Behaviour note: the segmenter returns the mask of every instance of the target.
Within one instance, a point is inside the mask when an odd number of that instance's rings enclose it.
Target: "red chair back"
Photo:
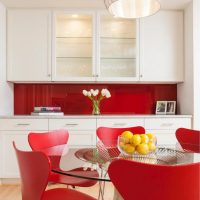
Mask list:
[[[200,131],[196,130],[188,129],[184,128],[180,128],[176,130],[176,137],[178,141],[182,147],[183,149],[188,150],[195,152],[200,153]]]
[[[42,151],[50,158],[52,167],[55,168],[59,168],[60,159],[64,148],[64,146],[68,141],[69,137],[69,135],[68,131],[64,129],[59,129],[61,130],[50,131],[52,132],[39,133],[35,133],[33,132],[29,133],[28,138],[29,144],[33,151]],[[64,145],[59,148],[55,148],[51,151],[51,155],[48,155],[48,153],[44,150],[53,147],[59,146],[60,145]],[[53,153],[54,155],[53,157],[52,155]]]
[[[96,133],[98,137],[104,144],[105,145],[115,145],[117,144],[117,140],[118,136],[122,134],[122,132],[126,131],[130,131],[134,134],[143,134],[145,133],[145,129],[144,128],[140,126],[135,126],[137,127],[118,128],[103,127],[99,127],[96,132]]]
[[[16,154],[18,162],[21,179],[21,183],[22,197],[23,200],[41,200],[44,192],[47,185],[51,167],[50,162],[48,158],[44,153],[35,151],[33,152],[27,152],[18,150],[13,141],[13,144]]]
[[[55,146],[59,145],[66,144],[69,138],[69,134],[67,130],[63,129],[59,129],[61,130],[57,130],[49,132],[38,133],[30,132],[28,136],[29,145],[31,146],[32,150],[39,150]]]
[[[150,199],[155,200],[200,200],[200,178],[199,180],[200,172],[200,163],[172,166],[163,166],[157,165],[147,164],[125,160],[114,160],[110,165],[108,172],[112,182],[119,192],[124,199],[125,200],[131,200],[135,199],[144,200]]]

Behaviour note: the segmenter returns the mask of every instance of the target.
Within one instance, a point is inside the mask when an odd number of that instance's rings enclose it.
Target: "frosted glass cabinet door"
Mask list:
[[[138,53],[137,49],[138,41],[137,43],[138,33],[137,24],[136,20],[128,19],[123,19],[115,18],[109,15],[104,14],[100,14],[99,17],[99,27],[98,25],[99,31],[99,54],[98,59],[99,57],[98,68],[98,80],[103,81],[134,81],[138,80],[138,61],[137,63]]]
[[[62,13],[56,12],[54,15],[54,42],[55,48],[53,48],[54,52],[53,71],[53,81],[90,81],[95,80],[93,67],[94,65],[94,55],[93,28],[94,30],[93,19],[94,19],[93,14],[89,14],[85,13],[80,14],[61,12]]]

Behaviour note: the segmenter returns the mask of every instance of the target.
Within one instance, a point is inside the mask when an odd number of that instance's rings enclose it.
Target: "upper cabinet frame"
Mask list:
[[[112,17],[107,11],[95,10],[60,10],[38,9],[8,9],[7,18],[7,80],[13,82],[37,82],[90,83],[174,83],[184,82],[184,60],[183,56],[184,48],[183,26],[184,20],[182,11],[161,11],[154,15],[138,20],[121,19]]]
[[[52,41],[52,81],[71,82],[94,82],[96,77],[96,68],[95,70],[96,62],[96,25],[95,20],[96,16],[95,12],[87,11],[74,10],[72,11],[57,11],[53,12],[53,18]]]

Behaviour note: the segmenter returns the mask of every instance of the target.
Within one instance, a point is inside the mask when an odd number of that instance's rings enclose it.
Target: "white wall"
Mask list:
[[[193,0],[193,44],[194,42],[193,49],[193,54],[194,78],[194,129],[200,130],[200,0]]]
[[[185,10],[184,14],[184,18],[185,24],[184,23],[185,41],[185,82],[178,85],[178,100],[179,110],[178,110],[180,114],[193,114],[193,129],[200,130],[200,55],[200,23],[199,25],[200,19],[200,0],[193,0],[193,2],[189,4]]]
[[[189,3],[191,4],[185,9],[184,14],[184,31],[185,35],[184,36],[185,50],[184,54],[185,62],[185,66],[184,79],[185,79],[184,83],[178,84],[178,109],[178,113],[183,114],[193,114],[194,106],[194,100],[193,95],[194,97],[193,84],[193,3]]]
[[[6,82],[6,9],[2,3],[0,1],[0,115],[9,115],[13,114],[13,109],[14,105],[13,100],[13,84],[11,83]]]

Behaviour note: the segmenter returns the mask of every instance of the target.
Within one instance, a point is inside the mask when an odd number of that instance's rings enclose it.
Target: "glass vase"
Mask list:
[[[95,101],[94,99],[93,104],[93,109],[92,114],[95,115],[100,115],[100,101],[95,100],[97,101]]]

